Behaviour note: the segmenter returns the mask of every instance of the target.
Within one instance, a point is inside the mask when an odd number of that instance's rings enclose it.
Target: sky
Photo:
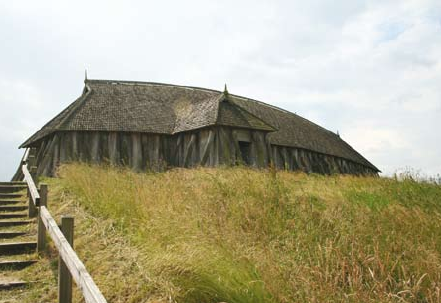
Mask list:
[[[259,0],[229,1],[192,0],[180,1],[82,1],[41,1],[0,0],[0,180],[10,180],[24,152],[17,147],[82,93],[85,69],[90,79],[136,80],[195,86],[222,90],[226,82],[230,93],[246,96],[287,109],[335,132],[387,175],[410,168],[433,177],[441,171],[441,0],[365,1],[347,0],[337,1]]]

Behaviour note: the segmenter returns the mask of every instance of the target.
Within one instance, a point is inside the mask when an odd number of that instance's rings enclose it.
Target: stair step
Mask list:
[[[24,181],[12,181],[8,182],[0,182],[0,185],[26,185],[26,182]]]
[[[28,234],[27,232],[0,232],[0,239],[9,239],[17,237],[24,236]]]
[[[0,206],[0,212],[17,211],[22,211],[28,209],[28,206],[26,205],[4,205]]]
[[[36,260],[9,260],[7,261],[0,261],[0,269],[3,270],[19,270],[27,267],[36,263],[38,261]]]
[[[7,205],[14,205],[18,204],[23,203],[23,204],[27,202],[26,200],[16,200],[10,199],[8,200],[0,200],[0,206]]]
[[[0,290],[10,290],[16,288],[22,288],[28,286],[29,284],[28,282],[20,280],[6,281],[0,280]]]
[[[28,187],[24,185],[0,185],[0,193],[16,193],[16,192],[25,190]]]
[[[3,199],[9,199],[20,198],[24,196],[24,194],[18,193],[0,193],[0,198]]]
[[[4,219],[19,218],[24,218],[28,217],[28,214],[26,213],[0,213],[0,219]]]
[[[18,254],[31,253],[35,252],[37,246],[37,242],[16,242],[14,243],[0,243],[0,255],[14,255]]]
[[[33,220],[14,220],[10,221],[0,221],[0,227],[5,227],[20,226],[27,225],[34,222]]]
[[[18,270],[23,269],[36,263],[38,261],[36,260],[8,260],[6,261],[0,261],[0,269],[5,270]]]

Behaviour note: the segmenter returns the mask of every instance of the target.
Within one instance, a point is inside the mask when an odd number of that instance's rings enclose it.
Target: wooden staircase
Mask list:
[[[35,235],[36,235],[36,222],[35,218],[31,219],[28,218],[27,189],[25,182],[0,182],[0,297],[2,292],[9,291],[16,288],[22,288],[28,286],[30,282],[21,280],[17,276],[20,270],[32,265],[37,262]]]

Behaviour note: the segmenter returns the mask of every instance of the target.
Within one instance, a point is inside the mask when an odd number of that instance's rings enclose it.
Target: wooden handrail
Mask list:
[[[63,260],[76,283],[82,291],[86,302],[95,303],[103,303],[107,302],[100,291],[87,271],[84,265],[79,258],[59,228],[55,220],[54,220],[45,206],[40,206],[40,215],[47,230],[59,252],[60,256]]]
[[[108,303],[81,261],[51,215],[46,206],[47,200],[47,185],[41,185],[41,196],[27,167],[26,160],[22,166],[22,171],[24,175],[24,180],[28,187],[30,199],[32,202],[31,207],[33,203],[35,206],[39,206],[38,217],[38,242],[37,246],[39,250],[45,247],[46,230],[47,230],[59,253],[59,255],[63,261],[73,279],[81,291],[87,303]]]
[[[25,164],[26,163],[30,152],[30,148],[26,148],[25,152],[21,161],[22,164]]]
[[[24,180],[27,184],[29,191],[31,199],[35,206],[39,206],[40,202],[40,196],[36,186],[28,169],[26,164],[25,164],[23,165],[22,166],[22,171],[24,176]]]

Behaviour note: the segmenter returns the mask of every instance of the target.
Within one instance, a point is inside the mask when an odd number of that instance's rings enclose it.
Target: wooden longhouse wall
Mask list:
[[[266,168],[272,163],[277,169],[286,170],[296,170],[312,173],[330,174],[334,173],[375,174],[376,172],[364,166],[341,158],[296,148],[268,144],[267,133],[262,131],[239,129],[223,126],[217,126],[171,135],[121,132],[79,131],[56,132],[33,145],[36,149],[37,175],[50,176],[54,174],[57,166],[61,163],[80,161],[88,163],[103,163],[120,166],[127,166],[138,172],[147,171],[162,171],[169,167],[191,167],[202,166],[213,167],[221,165],[231,166],[241,163],[257,168]],[[247,146],[247,156],[241,148],[241,143]]]

